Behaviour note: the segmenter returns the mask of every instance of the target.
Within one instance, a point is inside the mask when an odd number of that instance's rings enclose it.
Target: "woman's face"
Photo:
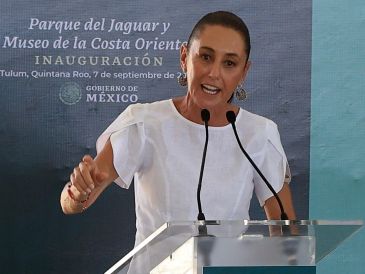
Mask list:
[[[239,33],[233,29],[217,25],[206,25],[198,35],[192,42],[189,51],[184,45],[181,49],[181,65],[183,70],[187,72],[188,88],[188,93],[198,107],[203,108],[208,108],[222,107],[226,106],[228,101],[239,82],[244,80],[250,65],[246,60],[247,58],[244,41]]]

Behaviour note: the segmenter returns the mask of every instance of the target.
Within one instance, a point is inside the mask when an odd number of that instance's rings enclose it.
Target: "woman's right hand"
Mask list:
[[[97,157],[93,158],[89,155],[85,155],[77,167],[76,166],[70,176],[70,182],[66,184],[61,194],[60,201],[62,209],[65,214],[72,214],[81,212],[92,205],[105,188],[111,184],[118,176],[113,164],[113,152],[110,140],[108,140],[101,151],[99,153]]]
[[[73,187],[78,191],[80,195],[87,196],[92,192],[94,188],[101,184],[106,177],[106,174],[100,171],[94,159],[89,155],[85,155],[82,160],[77,167],[76,166],[70,176],[70,181]]]

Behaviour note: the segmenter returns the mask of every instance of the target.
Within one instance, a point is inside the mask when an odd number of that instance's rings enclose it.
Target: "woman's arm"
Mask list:
[[[288,183],[284,183],[283,187],[282,188],[278,193],[278,195],[283,205],[285,213],[287,214],[289,220],[295,220],[296,218],[295,210],[293,205],[291,192]],[[280,220],[281,218],[281,211],[278,203],[275,197],[273,196],[266,200],[264,207],[266,215],[268,220]]]
[[[113,152],[110,140],[109,139],[102,150],[95,159],[88,155],[84,156],[82,160],[77,167],[74,168],[73,172],[70,176],[70,181],[65,186],[61,194],[60,201],[62,209],[65,214],[69,214],[80,213],[92,205],[99,196],[118,176],[113,163]]]

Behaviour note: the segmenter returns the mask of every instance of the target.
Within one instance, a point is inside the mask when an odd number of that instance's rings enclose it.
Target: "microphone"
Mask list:
[[[210,118],[210,114],[208,110],[204,108],[201,112],[201,117],[203,122],[204,121],[206,137],[205,142],[200,172],[198,187],[197,192],[197,200],[199,213],[197,218],[199,221],[204,220],[205,220],[205,216],[202,211],[201,203],[201,199],[200,195],[201,191],[202,181],[204,169],[208,142],[209,137],[208,132],[208,122]]]
[[[242,145],[238,136],[235,124],[236,119],[236,115],[233,111],[230,111],[226,112],[226,117],[228,122],[231,123],[235,136],[241,150],[246,157],[259,175],[273,194],[275,197],[279,205],[281,212],[281,220],[288,220],[288,217],[284,210],[282,203],[279,197],[276,192],[268,181],[245,150]]]

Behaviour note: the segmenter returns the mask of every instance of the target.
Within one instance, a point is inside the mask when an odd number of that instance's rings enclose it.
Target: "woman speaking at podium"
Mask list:
[[[147,104],[136,104],[128,106],[97,140],[97,156],[93,158],[86,154],[70,176],[70,182],[65,185],[60,201],[65,214],[80,213],[92,205],[103,191],[114,181],[123,188],[128,188],[134,178],[137,225],[136,245],[153,232],[165,222],[177,220],[196,220],[197,212],[196,193],[206,135],[201,113],[203,108],[209,110],[209,143],[207,147],[204,174],[201,190],[201,206],[207,219],[214,220],[230,220],[249,219],[249,204],[254,191],[266,213],[267,219],[280,219],[281,211],[275,198],[251,164],[240,150],[230,124],[227,120],[226,114],[229,110],[235,114],[237,132],[244,148],[278,194],[289,219],[295,219],[289,186],[290,174],[286,156],[282,146],[276,124],[270,120],[242,109],[232,103],[234,96],[241,100],[245,95],[243,84],[250,67],[250,42],[249,31],[241,18],[229,12],[217,11],[206,15],[195,25],[186,44],[180,48],[180,62],[183,73],[179,80],[180,84],[187,87],[186,96]]]

